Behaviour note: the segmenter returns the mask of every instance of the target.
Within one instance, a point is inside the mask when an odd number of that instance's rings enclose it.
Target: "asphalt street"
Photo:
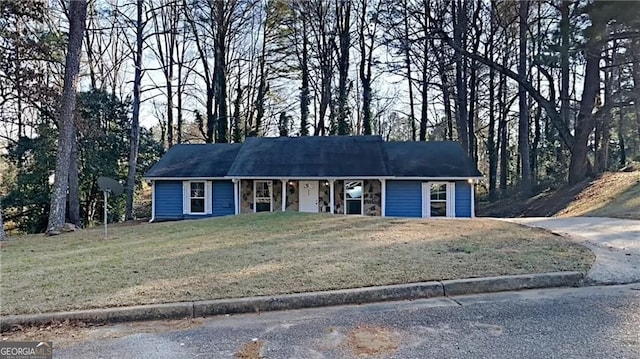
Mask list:
[[[54,339],[54,358],[61,358],[314,358],[609,358],[640,358],[640,284],[629,285],[536,290],[385,303],[215,317],[196,320],[187,325],[177,322],[130,323],[101,327],[79,336],[65,348],[57,348]]]

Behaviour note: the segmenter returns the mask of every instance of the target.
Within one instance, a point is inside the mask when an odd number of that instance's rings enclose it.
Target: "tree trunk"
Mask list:
[[[367,7],[368,5],[366,1],[361,1],[360,27],[358,31],[359,38],[360,58],[359,71],[360,79],[362,84],[363,116],[362,126],[364,135],[372,135],[372,119],[371,106],[373,93],[372,86],[372,75],[373,55],[375,43],[375,36],[378,23],[378,14],[379,8],[376,8],[373,17],[373,31],[369,33],[368,29],[370,25],[367,18]],[[370,37],[370,42],[368,45],[366,37],[367,33]]]
[[[172,84],[173,72],[173,66],[171,66],[167,76],[166,84],[165,89],[166,87],[167,105],[167,147],[170,148],[174,145],[173,130],[174,129],[173,122],[174,124],[173,117],[173,88]]]
[[[619,111],[618,132],[618,138],[620,150],[620,156],[619,161],[620,167],[624,167],[627,163],[626,146],[625,147],[624,133],[623,128],[624,130],[624,120],[623,111]]]
[[[443,71],[441,78],[442,83],[443,81],[443,103],[447,124],[447,140],[453,141],[453,118],[451,106],[451,96],[448,84],[448,79],[445,73]]]
[[[140,89],[142,74],[142,59],[144,42],[143,40],[144,24],[142,20],[144,0],[137,0],[136,40],[135,66],[134,73],[133,92],[132,115],[132,119],[130,135],[130,146],[127,177],[125,215],[125,220],[133,220],[133,205],[135,193],[135,182],[137,166],[137,161],[139,149],[139,119],[141,96]]]
[[[524,195],[529,195],[532,191],[531,171],[530,160],[529,119],[528,103],[527,98],[527,92],[521,84],[519,87],[519,120],[518,143],[520,158],[521,178],[521,190]],[[519,54],[518,75],[522,78],[527,78],[527,19],[529,4],[529,0],[519,1]]]
[[[3,210],[2,203],[1,204],[2,199],[0,196],[0,241],[3,241],[7,239],[7,237],[4,228],[3,213],[2,215]]]
[[[57,146],[55,176],[52,193],[47,231],[50,234],[57,234],[58,229],[65,223],[66,205],[66,196],[68,188],[69,164],[73,138],[73,117],[76,105],[76,92],[79,75],[80,55],[85,27],[87,4],[86,0],[70,1],[69,10],[69,32],[68,49],[65,62],[65,74],[60,113],[58,142]]]
[[[488,85],[489,89],[489,105],[488,103],[489,119],[487,141],[487,149],[489,160],[489,200],[494,202],[496,198],[497,166],[497,162],[498,156],[496,144],[495,127],[495,88],[494,84],[495,78],[495,70],[491,67],[489,70],[489,81]],[[494,10],[492,7],[491,12],[489,39],[488,52],[487,56],[493,61],[494,55],[494,41],[495,27]]]
[[[425,63],[423,65],[422,71],[421,92],[420,90],[421,98],[421,117],[419,127],[419,141],[426,141],[426,133],[428,121],[428,70],[426,62],[427,58],[426,48],[425,48],[424,59]],[[425,40],[425,46],[427,42]]]
[[[561,117],[566,127],[570,125],[569,116],[570,107],[569,106],[569,86],[570,82],[569,63],[569,34],[570,30],[569,17],[569,7],[573,0],[563,0],[560,7],[561,13],[561,49],[560,53],[561,63],[561,86],[560,90],[561,108]]]
[[[607,69],[604,73],[604,102],[605,106],[594,115],[595,119],[595,169],[596,173],[601,173],[607,170],[609,165],[609,143],[611,135],[611,108],[610,103],[613,103],[612,92],[613,81],[614,77],[612,73],[612,69],[615,64],[615,60],[617,48],[617,44],[614,40],[612,47],[611,54],[605,57],[609,59],[607,62]],[[619,74],[616,83],[620,83],[621,79]],[[622,113],[622,107],[618,110]]]
[[[465,62],[461,52],[456,51],[455,55],[456,71],[456,96],[457,114],[456,119],[458,138],[465,152],[469,153],[468,123],[467,122],[468,116],[467,79]],[[452,1],[454,17],[454,43],[461,49],[465,49],[465,37],[467,25],[466,3],[461,0]]]
[[[302,80],[300,92],[300,111],[301,115],[300,126],[300,136],[307,136],[309,133],[308,123],[310,99],[309,80],[308,52],[309,48],[307,33],[307,24],[306,15],[301,15],[302,23],[302,50],[300,68],[301,66],[301,80]]]
[[[592,112],[596,102],[596,98],[600,90],[600,65],[602,46],[602,41],[598,35],[604,32],[604,25],[596,21],[592,26],[593,33],[597,35],[592,36],[585,46],[586,64],[582,96],[577,120],[572,153],[569,169],[569,183],[574,184],[584,180],[590,173],[588,159],[588,140],[595,127],[594,117]]]
[[[233,123],[232,134],[232,140],[234,143],[238,143],[242,142],[242,129],[240,128],[241,118],[240,120],[241,114],[242,88],[242,84],[240,80],[240,66],[238,69],[238,78],[236,90],[236,98],[233,103],[233,114],[232,119]]]
[[[181,60],[177,65],[177,70],[176,103],[176,112],[177,116],[176,129],[176,143],[179,144],[183,142],[182,136],[183,126],[183,103],[184,87],[185,85],[182,78],[182,71],[183,65]]]
[[[78,149],[76,135],[76,126],[73,127],[73,135],[72,148],[70,156],[69,179],[69,193],[68,197],[69,211],[69,222],[77,226],[80,226],[80,200],[79,185],[78,162]]]
[[[507,89],[506,82],[506,76],[501,73],[499,77],[500,78],[499,82],[498,97],[499,118],[498,129],[500,157],[500,179],[499,177],[500,188],[503,193],[507,190],[508,174],[508,160],[509,156],[508,151],[508,134],[507,122],[508,110],[506,98]],[[505,65],[507,61],[507,54],[503,58]]]
[[[263,38],[261,52],[258,61],[259,74],[260,78],[259,80],[257,97],[256,102],[256,115],[255,128],[250,129],[251,136],[260,136],[262,131],[262,123],[265,111],[264,108],[267,89],[267,74],[265,66],[266,58],[266,33],[267,21],[265,18],[263,30]],[[240,81],[239,77],[238,81]]]
[[[539,163],[538,159],[539,147],[542,133],[541,126],[542,108],[538,103],[534,117],[534,137],[531,145],[530,162],[532,185],[536,185],[538,180],[538,171]],[[535,42],[535,53],[532,58],[538,58],[542,52],[542,36],[540,23],[537,24],[537,32]],[[541,72],[539,68],[536,72],[536,82],[538,92],[542,91],[541,78]],[[537,2],[537,18],[541,19],[541,3]]]
[[[217,119],[215,114],[214,105],[214,92],[213,85],[207,85],[206,94],[207,92],[206,101],[206,116],[207,120],[206,139],[205,143],[213,143],[215,136],[216,129],[217,125]]]
[[[218,1],[213,5],[217,7],[216,16],[216,25],[218,27],[215,40],[215,56],[214,77],[215,84],[214,89],[217,108],[216,114],[217,130],[216,142],[221,143],[228,143],[227,92],[226,64],[227,52],[226,44],[227,38],[227,28],[228,26],[226,18],[227,14],[224,1]]]
[[[408,11],[408,4],[407,0],[405,0],[403,5],[404,13],[404,40],[403,38],[404,46],[405,63],[407,74],[410,117],[409,119],[411,126],[412,136],[412,140],[415,141],[416,139],[416,133],[415,116],[414,107],[413,88],[411,66],[410,50],[409,31],[409,25],[408,20],[409,16]]]
[[[338,71],[339,75],[338,84],[338,97],[337,132],[338,135],[348,135],[350,131],[348,120],[349,116],[348,101],[349,83],[348,85],[349,71],[349,53],[351,45],[350,26],[351,0],[336,0],[336,14],[339,46],[338,57]]]
[[[429,70],[428,66],[429,60],[429,50],[430,34],[428,18],[429,19],[430,12],[429,1],[424,1],[424,22],[425,20],[423,31],[424,36],[423,45],[423,52],[422,77],[421,92],[421,115],[419,131],[419,141],[426,141],[426,135],[428,123],[428,109],[429,103],[428,99],[429,83]]]
[[[469,79],[470,97],[469,110],[467,123],[468,127],[468,133],[469,149],[468,156],[476,166],[478,162],[477,149],[477,142],[475,132],[475,118],[476,106],[478,98],[477,93],[477,65],[475,60],[472,60],[471,64],[470,81]]]
[[[632,60],[633,58],[632,72],[633,82],[635,91],[634,92],[634,103],[636,123],[637,137],[638,135],[637,141],[640,142],[640,40],[633,41],[632,50]]]

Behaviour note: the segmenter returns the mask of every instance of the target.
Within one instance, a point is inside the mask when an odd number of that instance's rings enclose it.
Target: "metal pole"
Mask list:
[[[107,229],[108,203],[108,191],[103,191],[104,193],[104,238],[107,239]]]

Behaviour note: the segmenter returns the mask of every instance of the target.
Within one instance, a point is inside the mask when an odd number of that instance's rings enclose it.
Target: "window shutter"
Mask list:
[[[190,183],[187,181],[183,181],[183,214],[188,214],[190,211]]]
[[[212,181],[206,181],[205,184],[205,213],[208,214],[212,214]]]

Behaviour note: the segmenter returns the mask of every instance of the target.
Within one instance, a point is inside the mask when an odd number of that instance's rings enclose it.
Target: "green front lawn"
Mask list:
[[[103,241],[100,227],[54,237],[35,235],[11,238],[0,250],[0,315],[14,314],[261,295],[266,295],[458,278],[570,270],[587,271],[595,258],[589,250],[542,230],[486,219],[462,220],[421,220],[296,213],[267,213],[188,221],[116,226],[110,228],[110,238]]]

